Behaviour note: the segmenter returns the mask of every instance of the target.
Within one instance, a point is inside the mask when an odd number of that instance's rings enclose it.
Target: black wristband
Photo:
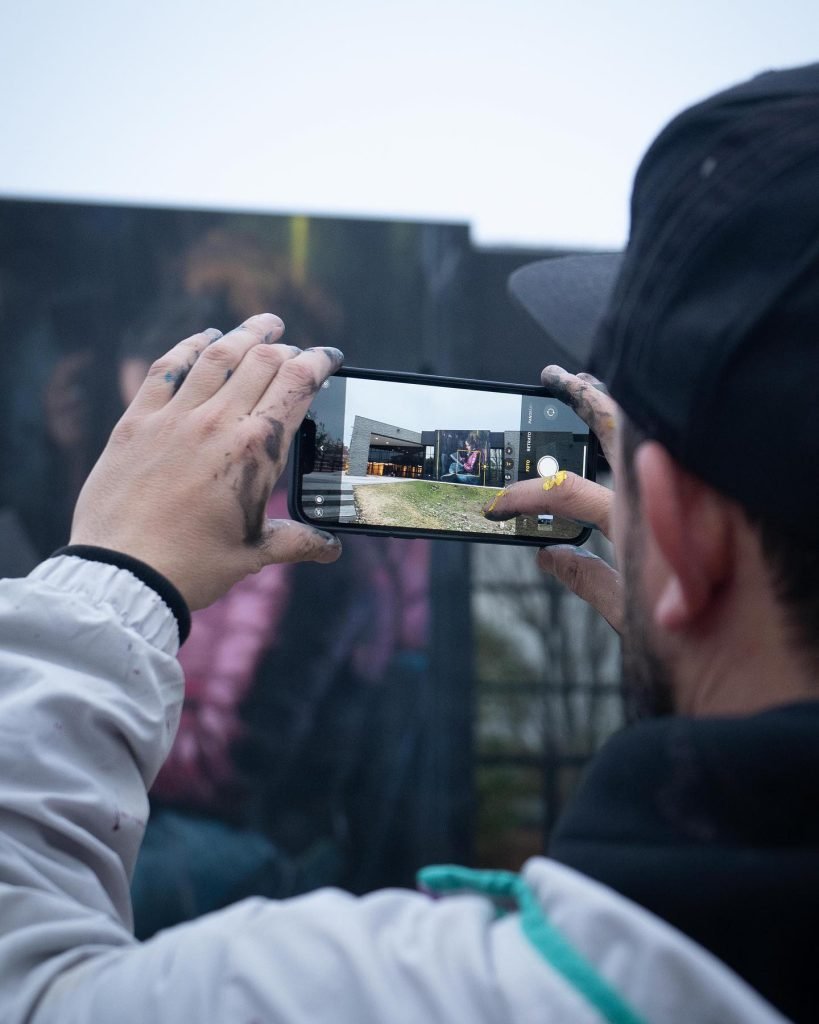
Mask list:
[[[127,570],[156,592],[169,608],[176,619],[178,628],[180,647],[188,637],[191,627],[191,615],[187,604],[181,593],[169,580],[146,563],[127,554],[106,548],[89,545],[76,544],[65,546],[56,550],[51,557],[56,557],[64,555],[73,556],[110,565]]]

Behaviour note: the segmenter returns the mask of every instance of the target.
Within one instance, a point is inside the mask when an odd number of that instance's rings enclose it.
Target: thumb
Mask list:
[[[599,612],[618,633],[622,632],[623,616],[623,599],[620,574],[603,559],[584,550],[567,545],[557,545],[541,549],[537,556],[538,565],[544,571],[549,573]]]
[[[290,563],[304,561],[327,563],[336,561],[341,555],[342,547],[338,538],[332,534],[312,527],[289,520],[278,520],[268,519],[258,546],[263,564]]]

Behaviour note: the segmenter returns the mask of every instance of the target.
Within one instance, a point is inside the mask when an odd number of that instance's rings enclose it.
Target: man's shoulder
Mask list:
[[[606,745],[597,757],[553,833],[550,851],[557,860],[595,879],[650,912],[711,953],[794,1017],[814,1002],[810,924],[819,908],[819,878],[816,871],[819,825],[815,810],[819,796],[819,702],[780,706],[752,716],[708,719],[670,718],[630,726]],[[765,934],[779,936],[776,943],[759,940]]]
[[[669,923],[609,887],[569,867],[547,858],[535,857],[526,864],[521,875],[535,895],[543,917],[568,946],[630,1005],[635,1008],[635,1019],[694,1020],[720,1020],[723,1024],[784,1021],[783,1017],[748,984],[715,956]]]

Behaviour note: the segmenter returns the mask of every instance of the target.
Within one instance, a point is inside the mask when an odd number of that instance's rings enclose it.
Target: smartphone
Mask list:
[[[565,469],[593,480],[598,444],[585,423],[569,407],[535,387],[344,367],[322,385],[296,436],[289,495],[290,514],[294,519],[333,531],[340,530],[400,537],[422,537],[524,544],[583,543],[591,532],[587,525],[550,515],[520,516],[506,522],[490,522],[482,512],[501,489],[518,480],[548,476]]]

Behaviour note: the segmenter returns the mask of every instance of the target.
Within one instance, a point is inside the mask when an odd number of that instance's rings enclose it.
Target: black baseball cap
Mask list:
[[[765,74],[712,97],[680,114],[657,136],[638,168],[632,193],[630,238],[625,253],[548,259],[514,272],[509,289],[551,337],[602,379],[627,415],[649,436],[660,441],[680,463],[755,514],[761,514],[815,543],[819,520],[819,395],[813,395],[819,376],[819,64]]]

